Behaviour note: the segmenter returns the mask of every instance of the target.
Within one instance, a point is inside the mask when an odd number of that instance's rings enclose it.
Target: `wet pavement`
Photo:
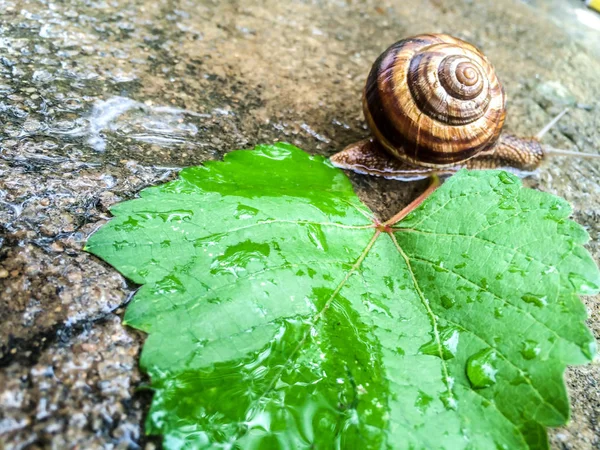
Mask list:
[[[262,143],[286,140],[310,152],[328,155],[367,134],[360,107],[361,89],[372,62],[388,45],[402,37],[423,32],[447,32],[479,45],[493,62],[510,98],[506,128],[516,134],[533,135],[566,105],[573,109],[544,140],[554,146],[597,153],[600,148],[600,32],[565,10],[565,2],[403,0],[399,1],[236,1],[160,0],[154,1],[0,0],[0,405],[0,448],[134,448],[155,446],[143,438],[142,422],[150,397],[136,363],[144,336],[119,324],[124,306],[135,289],[110,267],[81,250],[88,235],[108,219],[111,204],[134,197],[142,188],[174,178],[178,168],[221,158],[225,152]],[[585,226],[593,239],[587,248],[600,261],[600,163],[559,157],[526,181],[527,185],[563,196],[573,204],[575,220]],[[600,362],[567,371],[574,416],[569,426],[551,432],[554,448],[587,449],[600,445]],[[363,200],[383,217],[393,214],[424,188],[423,182],[408,184],[351,175]],[[592,331],[600,338],[600,308],[594,298],[586,298]],[[559,14],[569,14],[562,29],[557,26]],[[584,8],[572,0],[569,12]]]

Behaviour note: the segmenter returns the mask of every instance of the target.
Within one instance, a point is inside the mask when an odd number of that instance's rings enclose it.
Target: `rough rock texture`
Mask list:
[[[137,356],[144,336],[120,325],[119,311],[135,288],[112,269],[82,250],[87,236],[108,218],[108,206],[134,196],[141,188],[171,179],[178,168],[221,157],[226,151],[278,140],[289,141],[311,152],[328,155],[367,134],[360,107],[361,89],[372,62],[385,47],[404,36],[424,32],[447,32],[470,41],[484,50],[496,67],[509,95],[508,131],[531,136],[566,105],[573,110],[544,140],[552,146],[598,152],[600,145],[599,33],[578,23],[574,14],[561,30],[562,15],[581,7],[580,2],[495,0],[445,2],[441,0],[294,1],[144,0],[0,0],[0,448],[131,448],[155,446],[143,437],[142,422],[150,393],[135,389],[144,381],[137,369]],[[558,158],[527,180],[528,185],[566,197],[574,206],[574,218],[588,229],[593,239],[588,248],[600,261],[600,166],[597,162]],[[554,448],[587,449],[600,446],[600,367],[599,363],[567,371],[574,416],[569,426],[551,432]],[[423,188],[423,183],[407,184],[351,175],[362,198],[383,216],[390,216]],[[589,297],[590,328],[600,338],[600,306]]]
[[[11,364],[0,373],[0,384],[3,388],[0,396],[3,412],[0,427],[6,447],[47,448],[65,449],[70,448],[87,449],[91,448],[118,449],[135,448],[140,439],[140,422],[143,415],[143,397],[132,399],[133,389],[141,380],[136,368],[141,337],[122,327],[118,316],[111,316],[100,322],[86,325],[84,331],[71,335],[59,334],[54,343],[32,365],[20,364]]]

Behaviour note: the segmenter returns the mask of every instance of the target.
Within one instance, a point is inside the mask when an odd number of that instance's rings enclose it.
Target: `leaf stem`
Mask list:
[[[408,205],[403,209],[385,222],[382,224],[386,227],[390,227],[394,225],[400,221],[404,218],[411,212],[414,210],[437,189],[440,185],[440,181],[438,176],[434,174],[431,178],[431,182],[428,188],[420,195]]]

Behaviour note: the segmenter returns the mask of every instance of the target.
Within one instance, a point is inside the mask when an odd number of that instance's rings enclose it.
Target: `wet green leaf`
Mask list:
[[[114,218],[90,238],[87,249],[110,263],[131,280],[142,285],[126,311],[125,323],[149,333],[141,358],[142,368],[150,375],[155,392],[146,431],[163,435],[165,448],[357,449],[462,448],[547,448],[546,427],[564,424],[569,417],[569,405],[562,377],[565,365],[589,362],[595,353],[593,336],[585,326],[586,310],[576,294],[597,293],[600,279],[596,265],[582,245],[589,239],[582,228],[568,219],[571,209],[564,200],[522,187],[518,179],[504,172],[462,172],[451,178],[422,205],[391,230],[376,229],[371,212],[359,201],[345,175],[320,157],[310,156],[293,146],[280,144],[227,154],[225,160],[183,170],[178,180],[142,191],[140,198],[113,207]]]

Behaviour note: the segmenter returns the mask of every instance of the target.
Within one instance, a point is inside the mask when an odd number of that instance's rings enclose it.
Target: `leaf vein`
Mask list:
[[[444,374],[444,378],[443,382],[447,389],[449,395],[454,399],[454,395],[451,389],[448,381],[449,379],[449,371],[446,363],[443,357],[443,349],[438,329],[437,321],[428,301],[424,296],[423,292],[420,287],[416,276],[414,272],[408,256],[400,246],[393,233],[387,232],[396,248],[404,260],[411,277],[416,290],[421,301],[426,310],[433,328],[434,335],[438,349],[438,351]]]

